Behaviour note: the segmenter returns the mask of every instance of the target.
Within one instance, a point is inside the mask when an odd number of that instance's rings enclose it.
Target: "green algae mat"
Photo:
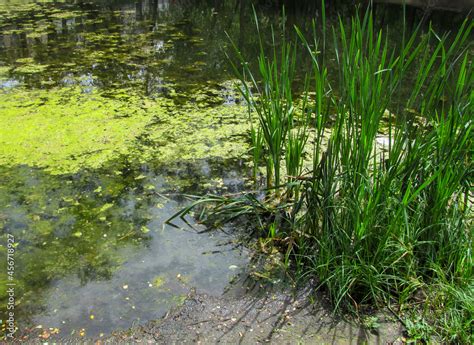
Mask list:
[[[26,165],[43,169],[53,174],[74,173],[85,168],[99,168],[114,159],[126,157],[144,162],[151,159],[158,160],[164,164],[171,163],[177,160],[195,160],[209,158],[229,158],[242,156],[247,149],[243,140],[247,129],[245,122],[245,108],[238,106],[224,106],[203,109],[198,106],[176,105],[168,99],[150,99],[146,97],[130,94],[112,98],[99,92],[83,93],[77,88],[57,88],[46,90],[34,90],[16,89],[0,93],[0,165],[7,166]]]

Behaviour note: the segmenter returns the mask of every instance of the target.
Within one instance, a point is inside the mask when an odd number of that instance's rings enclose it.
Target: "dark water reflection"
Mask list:
[[[31,87],[49,87],[78,83],[105,88],[118,88],[131,87],[142,90],[147,95],[170,91],[168,87],[178,85],[178,92],[191,91],[207,80],[218,81],[228,77],[224,56],[221,49],[228,44],[224,30],[245,40],[245,46],[252,47],[251,35],[245,35],[244,31],[250,32],[254,27],[240,22],[248,23],[248,10],[243,12],[243,18],[239,18],[233,11],[235,4],[224,0],[218,9],[203,4],[180,6],[176,1],[153,1],[73,2],[20,2],[0,1],[0,64],[7,68],[7,79],[2,86],[9,87],[13,83],[21,83]]]

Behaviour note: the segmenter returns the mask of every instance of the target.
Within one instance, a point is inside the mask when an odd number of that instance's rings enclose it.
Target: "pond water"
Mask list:
[[[223,31],[239,31],[239,17],[234,15],[234,4],[214,8],[210,6],[182,6],[170,1],[40,1],[0,0],[0,210],[1,248],[0,295],[3,321],[7,318],[7,236],[14,235],[16,248],[14,256],[15,316],[20,334],[39,326],[57,336],[97,336],[163,316],[172,307],[178,305],[192,288],[210,294],[221,294],[248,262],[248,254],[227,231],[199,233],[204,229],[190,218],[176,222],[177,227],[166,225],[165,221],[187,203],[179,193],[227,192],[244,189],[245,156],[248,149],[246,138],[246,107],[240,104],[238,94],[225,69],[226,63],[221,48],[227,41]]]
[[[94,337],[161,317],[174,306],[178,305],[192,288],[210,294],[221,294],[246,266],[249,254],[227,231],[202,232],[204,228],[188,217],[189,224],[178,220],[175,227],[165,224],[166,220],[186,204],[183,194],[224,193],[245,189],[249,171],[247,109],[242,103],[229,71],[224,51],[231,49],[226,31],[245,56],[257,56],[258,40],[252,20],[250,1],[175,1],[171,0],[59,1],[0,0],[0,280],[1,320],[6,320],[8,299],[7,242],[9,234],[15,237],[13,282],[15,286],[15,316],[20,333],[39,326],[58,336],[80,335]],[[259,14],[265,44],[269,44],[269,25],[281,22],[278,12],[266,10]],[[379,21],[390,24],[394,44],[400,39],[401,23],[398,12]],[[289,27],[296,23],[304,31],[311,31],[311,21],[300,13],[287,15]],[[337,23],[336,16],[327,21]],[[328,59],[329,69],[334,59]]]

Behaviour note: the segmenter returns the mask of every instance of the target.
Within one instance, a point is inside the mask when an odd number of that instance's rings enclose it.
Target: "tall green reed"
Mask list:
[[[404,30],[400,46],[392,46],[384,30],[376,29],[371,9],[348,20],[341,18],[328,30],[323,2],[322,22],[313,22],[311,39],[296,28],[297,41],[288,41],[284,26],[279,46],[273,28],[270,54],[265,49],[255,15],[260,44],[257,72],[253,71],[235,46],[237,62],[231,65],[242,82],[242,93],[249,106],[254,172],[261,161],[266,167],[267,191],[278,191],[278,206],[249,194],[238,198],[207,198],[216,205],[210,214],[230,219],[243,215],[255,220],[262,236],[287,238],[286,263],[292,262],[299,277],[316,275],[336,307],[354,310],[366,305],[409,305],[417,291],[423,290],[437,300],[437,291],[428,287],[440,284],[448,296],[464,296],[464,301],[473,300],[468,292],[473,280],[472,243],[473,123],[473,66],[469,40],[474,24],[467,19],[455,34],[439,36],[430,27],[424,32],[420,24],[411,34]],[[435,320],[440,336],[449,336],[450,341],[464,341],[469,337],[468,303],[458,303],[451,299],[442,303],[452,308],[442,314],[463,328],[456,334]],[[303,90],[298,97],[295,87],[297,46],[302,45],[309,55],[312,70],[306,74]],[[386,132],[386,148],[377,144],[377,137]],[[335,58],[335,66],[328,65],[331,56]]]
[[[338,28],[332,27],[338,77],[335,85],[318,86],[319,94],[327,94],[336,118],[327,148],[313,157],[313,179],[304,182],[306,205],[302,223],[308,233],[313,234],[313,252],[306,252],[312,268],[328,291],[336,306],[355,307],[368,303],[406,302],[423,284],[437,279],[437,269],[441,266],[450,278],[463,284],[472,277],[472,231],[468,225],[473,208],[468,204],[469,187],[472,183],[473,74],[466,43],[474,25],[466,20],[454,38],[437,36],[431,29],[420,38],[419,28],[396,50],[389,47],[385,33],[374,29],[372,15],[369,10],[364,16],[352,18],[349,26],[340,18]],[[389,147],[386,153],[375,145],[376,134],[381,132],[384,113],[395,103],[399,103],[395,125],[389,122]],[[313,46],[298,32],[312,58],[315,81],[321,74],[323,58],[312,53],[319,42],[315,33]],[[405,83],[409,83],[412,91],[406,100],[396,99]],[[413,112],[426,121],[425,126],[414,126]],[[317,115],[324,122],[330,115],[326,113]],[[323,102],[319,100],[314,107],[319,110]]]
[[[303,110],[300,114],[295,114],[297,110],[293,98],[297,57],[296,43],[287,40],[284,23],[280,31],[281,38],[277,44],[276,33],[272,27],[271,54],[267,57],[255,10],[254,15],[259,40],[260,50],[258,57],[258,70],[255,74],[234,44],[234,50],[238,58],[238,63],[232,63],[235,74],[243,81],[241,90],[244,98],[257,115],[258,129],[254,128],[253,120],[251,118],[251,136],[253,148],[254,174],[256,174],[255,165],[262,157],[266,167],[266,173],[267,189],[279,188],[282,181],[282,162],[285,163],[287,175],[293,176],[301,173],[303,150],[307,140],[307,130],[309,114],[304,114],[307,98],[304,97],[302,106]],[[261,155],[262,150],[266,153]]]

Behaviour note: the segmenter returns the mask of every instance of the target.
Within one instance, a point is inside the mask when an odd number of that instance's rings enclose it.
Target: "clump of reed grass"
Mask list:
[[[356,310],[368,305],[399,306],[400,314],[409,306],[419,304],[420,294],[426,306],[420,312],[434,325],[430,329],[442,339],[454,342],[469,342],[472,324],[473,275],[472,244],[473,122],[473,70],[469,39],[474,24],[467,19],[454,35],[439,36],[430,28],[421,35],[421,26],[409,34],[404,31],[401,46],[390,46],[385,30],[376,30],[371,10],[355,16],[348,22],[341,17],[332,29],[332,43],[328,37],[323,3],[322,23],[313,22],[313,33],[310,40],[296,27],[297,40],[288,42],[283,31],[283,42],[278,46],[273,38],[271,54],[267,54],[261,41],[257,72],[253,71],[235,47],[238,62],[233,64],[235,73],[242,81],[243,95],[256,116],[251,132],[255,165],[265,164],[267,184],[266,198],[258,198],[253,193],[238,197],[209,197],[200,201],[215,203],[208,214],[230,220],[242,215],[254,220],[260,235],[284,239],[287,267],[296,271],[296,279],[315,275],[337,309]],[[306,49],[312,65],[311,72],[307,73],[301,98],[303,107],[295,107],[295,90],[296,48],[301,45]],[[376,137],[381,131],[389,108],[388,149],[376,145]],[[303,171],[308,145],[312,145],[309,169]],[[336,60],[335,69],[326,65],[331,47]],[[416,126],[413,113],[425,120]],[[316,134],[309,140],[310,129]],[[401,90],[411,88],[408,95]]]

